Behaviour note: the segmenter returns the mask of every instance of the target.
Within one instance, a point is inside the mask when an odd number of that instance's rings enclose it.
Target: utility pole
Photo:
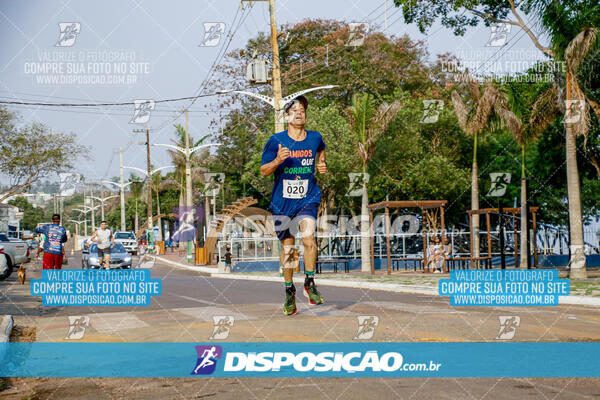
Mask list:
[[[282,92],[281,83],[280,66],[279,51],[277,37],[277,29],[275,13],[275,0],[241,0],[250,2],[257,1],[268,1],[269,6],[271,34],[272,56],[272,80],[274,104],[273,105],[275,112],[275,133],[285,130],[283,115]]]
[[[191,176],[190,157],[189,130],[189,118],[188,111],[186,108],[185,113],[185,121],[186,125],[185,132],[185,167],[186,189],[186,211],[194,214],[192,202],[192,187]],[[193,259],[192,249],[193,243],[190,239],[187,242],[187,259],[188,263],[192,263]],[[193,219],[195,221],[195,215]]]
[[[269,2],[270,21],[271,29],[272,54],[273,62],[272,74],[275,114],[275,131],[276,133],[284,130],[284,126],[282,104],[282,91],[281,87],[280,66],[279,51],[277,37],[277,29],[275,13],[275,0],[268,0]]]
[[[153,244],[153,233],[152,210],[152,192],[151,169],[150,152],[149,129],[146,129],[146,140],[147,162],[147,175],[148,179],[147,190],[147,201],[148,203],[147,208],[148,228],[147,243],[149,247],[151,242]]]
[[[95,228],[95,216],[93,198],[93,194],[92,185],[90,182],[90,202],[91,212],[91,216],[92,232]]]
[[[120,215],[121,227],[121,231],[125,231],[126,227],[125,222],[125,210],[124,187],[124,183],[123,164],[123,160],[122,147],[119,147],[120,161]]]

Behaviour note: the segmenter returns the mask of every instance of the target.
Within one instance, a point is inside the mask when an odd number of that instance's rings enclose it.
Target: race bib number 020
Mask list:
[[[283,197],[289,199],[301,199],[305,197],[307,193],[308,187],[308,180],[287,180],[283,179]]]

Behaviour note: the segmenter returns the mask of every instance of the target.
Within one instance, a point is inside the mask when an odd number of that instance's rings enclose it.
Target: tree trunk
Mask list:
[[[367,207],[368,203],[368,195],[366,182],[363,175],[362,190],[361,215],[361,224],[360,222],[361,230],[361,272],[371,272],[371,237],[369,216],[369,212]],[[363,174],[366,172],[366,167],[363,166]]]
[[[528,232],[527,227],[527,221],[528,215],[527,210],[528,206],[527,197],[526,184],[525,177],[526,179],[525,166],[525,147],[523,144],[521,147],[522,164],[521,175],[521,198],[520,229],[521,233],[520,238],[520,247],[521,251],[520,256],[520,268],[527,268],[527,259],[529,255],[527,251]]]
[[[181,189],[180,191],[179,202],[178,201],[179,209],[179,213],[177,214],[181,215],[182,211],[180,211],[184,209],[184,189]],[[179,241],[178,246],[178,250],[182,250],[186,249],[186,243],[182,241]]]
[[[478,177],[477,154],[477,134],[475,134],[474,137],[473,163],[472,166],[471,199],[471,210],[479,210],[478,187]],[[472,224],[471,229],[473,233],[473,257],[479,257],[480,253],[479,248],[479,214],[473,214],[472,220]],[[476,261],[474,265],[477,267],[479,266],[479,261]]]
[[[573,129],[572,124],[565,124],[566,138],[566,154],[567,176],[568,201],[569,209],[570,237],[570,278],[583,279],[587,278],[586,265],[586,260],[584,250],[583,230],[581,204],[581,200],[579,176],[576,155],[576,133]]]
[[[158,218],[157,222],[159,229],[158,241],[163,241],[163,235],[162,230],[163,232],[162,221],[160,217]],[[157,215],[160,216],[161,212],[160,209],[159,194],[157,191]]]

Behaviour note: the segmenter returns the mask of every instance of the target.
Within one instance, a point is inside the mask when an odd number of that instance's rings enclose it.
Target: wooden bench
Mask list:
[[[472,266],[472,262],[475,260],[485,261],[484,262],[486,269],[492,268],[491,261],[491,257],[451,257],[446,259],[446,261],[450,267],[449,269],[454,269],[454,262],[459,262],[461,269],[467,269]],[[470,262],[471,264],[467,263],[466,268],[465,267],[465,262]]]
[[[333,269],[334,273],[337,273],[337,264],[340,263],[344,265],[344,271],[345,273],[349,273],[349,264],[348,260],[317,260],[316,263],[316,273],[322,273],[322,269],[321,264],[333,264]]]
[[[413,261],[414,263],[414,271],[418,270],[417,269],[418,264],[423,262],[423,258],[391,258],[391,262],[392,270],[397,269],[395,270],[399,270],[399,264],[400,260],[405,262],[404,264],[405,270],[407,270],[408,262],[409,261]],[[418,267],[421,269],[421,266]]]

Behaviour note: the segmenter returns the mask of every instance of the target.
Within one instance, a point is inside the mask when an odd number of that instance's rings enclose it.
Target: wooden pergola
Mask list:
[[[444,208],[448,200],[409,200],[407,201],[384,201],[368,205],[370,220],[370,235],[371,257],[371,274],[373,275],[375,271],[374,256],[373,212],[381,209],[385,209],[385,225],[387,256],[387,274],[391,276],[391,261],[390,232],[391,228],[390,223],[389,208],[420,208],[423,216],[423,264],[427,265],[427,251],[426,246],[427,240],[428,226],[432,226],[432,220],[427,217],[426,209],[439,209],[439,214],[441,222],[440,228],[443,242],[445,238],[445,223]]]
[[[473,260],[473,243],[474,245],[473,237],[474,233],[472,223],[472,216],[475,214],[481,215],[485,213],[486,217],[487,236],[488,248],[488,255],[491,259],[492,250],[491,249],[491,236],[490,232],[491,228],[490,214],[499,214],[499,208],[483,208],[485,209],[471,210],[466,210],[469,216],[470,236],[471,265]],[[512,214],[513,218],[514,234],[514,248],[515,268],[518,266],[518,237],[516,219],[516,215],[521,214],[521,207],[508,207],[502,209],[503,213]],[[540,208],[536,206],[529,207],[529,211],[532,215],[533,223],[533,239],[531,242],[533,247],[534,261],[534,268],[537,267],[538,258],[537,257],[536,237],[537,229],[537,218],[536,214],[539,209]]]

